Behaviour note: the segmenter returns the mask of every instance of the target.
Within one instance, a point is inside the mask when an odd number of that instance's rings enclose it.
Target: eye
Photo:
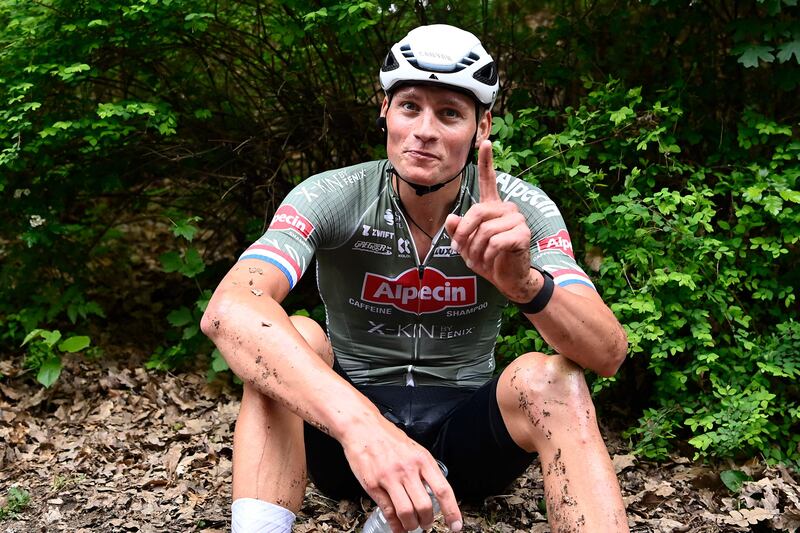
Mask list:
[[[401,101],[398,106],[402,109],[408,111],[415,111],[419,108],[418,107],[414,102],[410,101]]]
[[[442,111],[442,115],[448,118],[454,119],[459,118],[463,115],[461,113],[459,110],[452,108],[447,108]]]

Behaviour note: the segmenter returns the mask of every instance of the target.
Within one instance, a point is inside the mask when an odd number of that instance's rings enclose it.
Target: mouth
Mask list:
[[[406,150],[406,154],[407,154],[413,158],[428,160],[435,160],[439,158],[433,153],[421,150]]]

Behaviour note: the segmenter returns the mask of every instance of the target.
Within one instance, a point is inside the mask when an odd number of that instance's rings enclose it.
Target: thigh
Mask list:
[[[444,463],[448,470],[448,479],[458,499],[474,502],[480,501],[489,496],[501,493],[528,468],[537,454],[526,452],[513,441],[502,419],[496,396],[498,378],[494,378],[476,391],[453,411],[444,423],[432,448],[433,455]]]

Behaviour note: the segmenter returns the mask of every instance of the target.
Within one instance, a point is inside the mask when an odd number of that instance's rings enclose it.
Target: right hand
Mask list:
[[[381,508],[394,533],[403,533],[419,527],[430,529],[434,521],[432,501],[423,483],[429,486],[439,502],[445,520],[452,532],[461,531],[462,517],[452,490],[435,460],[428,451],[383,418],[375,427],[366,428],[366,434],[358,435],[352,434],[342,443],[345,454],[352,470],[367,493]]]

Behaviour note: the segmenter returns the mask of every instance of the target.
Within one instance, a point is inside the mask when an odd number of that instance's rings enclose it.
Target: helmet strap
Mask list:
[[[463,169],[454,176],[443,182],[428,186],[418,184],[411,182],[404,178],[392,167],[391,172],[401,180],[410,186],[415,192],[417,196],[422,196],[437,191],[463,174]]]

